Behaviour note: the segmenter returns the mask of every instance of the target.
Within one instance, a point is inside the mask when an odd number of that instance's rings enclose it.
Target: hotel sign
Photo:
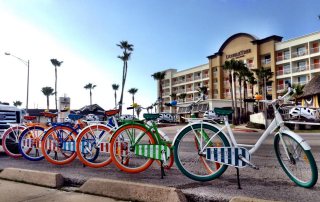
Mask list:
[[[227,55],[226,54],[226,59],[234,58],[238,58],[242,57],[246,54],[251,53],[251,49],[245,49],[247,50],[242,50],[236,53],[231,54]]]

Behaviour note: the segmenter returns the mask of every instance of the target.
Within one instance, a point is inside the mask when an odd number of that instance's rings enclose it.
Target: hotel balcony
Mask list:
[[[186,82],[194,81],[193,80],[193,78],[189,77],[190,78],[186,78]]]
[[[308,54],[308,51],[306,50],[300,50],[302,51],[292,52],[292,58],[303,56]]]
[[[204,79],[209,77],[209,74],[204,74],[203,76],[203,80]]]
[[[186,102],[190,102],[193,101],[193,97],[188,97],[187,99],[186,97]]]
[[[186,92],[194,91],[193,90],[193,88],[186,88]]]
[[[285,90],[285,84],[280,84],[282,85],[277,85],[277,93],[279,93]]]
[[[261,62],[262,65],[267,65],[271,63],[271,59],[262,59]]]
[[[315,47],[310,49],[310,54],[319,53],[319,51],[320,47]]]
[[[314,64],[311,64],[310,70],[311,69],[312,70],[316,69],[320,69],[320,64],[316,64],[318,63]]]
[[[162,95],[165,96],[169,96],[170,94],[170,92],[163,92]]]
[[[283,56],[277,56],[276,58],[276,62],[280,62],[281,61],[290,59],[290,56],[289,55],[285,55]]]
[[[302,81],[298,82],[293,82],[293,85],[304,85],[308,82],[306,81]]]
[[[277,71],[277,75],[275,76],[280,76],[292,73],[290,71],[290,69],[286,69],[284,70],[279,70]]]
[[[186,92],[185,89],[180,89],[179,88],[178,93],[185,93]]]
[[[198,80],[201,79],[201,76],[196,76],[195,75],[194,80]]]
[[[309,70],[309,66],[307,65],[303,66],[297,67],[292,67],[292,73],[295,73],[304,71]]]

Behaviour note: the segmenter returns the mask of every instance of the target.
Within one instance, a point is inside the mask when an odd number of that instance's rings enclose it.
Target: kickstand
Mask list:
[[[240,168],[236,167],[237,173],[237,177],[238,189],[243,189],[241,187],[239,173],[239,169]]]
[[[165,178],[162,176],[166,176],[165,173],[163,164],[163,160],[159,161],[161,162],[161,179]]]
[[[57,151],[55,151],[54,160],[58,160],[57,153]]]

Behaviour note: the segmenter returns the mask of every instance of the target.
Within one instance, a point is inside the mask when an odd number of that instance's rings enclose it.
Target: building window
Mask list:
[[[284,74],[290,74],[290,64],[286,64],[283,66],[284,72]]]

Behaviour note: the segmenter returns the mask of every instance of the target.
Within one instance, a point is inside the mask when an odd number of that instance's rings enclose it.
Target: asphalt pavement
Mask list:
[[[184,176],[175,166],[170,170],[166,171],[167,176],[163,179],[160,179],[160,171],[159,166],[155,163],[147,170],[142,173],[134,174],[130,174],[119,171],[115,166],[111,164],[103,168],[95,169],[84,167],[77,159],[70,164],[63,166],[52,165],[45,161],[31,162],[24,159],[13,159],[7,156],[3,153],[0,153],[0,169],[5,169],[11,167],[26,169],[59,173],[65,178],[63,190],[76,190],[87,181],[94,178],[117,180],[121,181],[125,184],[127,182],[136,182],[148,185],[156,185],[176,188],[182,191],[189,201],[228,201],[237,197],[246,197],[258,199],[281,201],[320,201],[320,181],[311,189],[307,189],[296,186],[286,175],[281,168],[275,156],[273,149],[273,139],[271,135],[253,157],[252,160],[261,170],[254,170],[250,168],[245,168],[240,170],[240,177],[242,189],[238,189],[236,177],[236,169],[229,167],[225,173],[218,179],[208,182],[202,183],[191,180]],[[236,136],[240,143],[252,144],[259,138],[262,132],[261,130],[253,130],[242,127],[238,127],[234,130]],[[310,144],[318,165],[320,162],[320,134],[301,134]],[[177,126],[160,128],[164,131],[173,139],[178,130],[184,126]],[[5,188],[0,185],[0,191]]]

